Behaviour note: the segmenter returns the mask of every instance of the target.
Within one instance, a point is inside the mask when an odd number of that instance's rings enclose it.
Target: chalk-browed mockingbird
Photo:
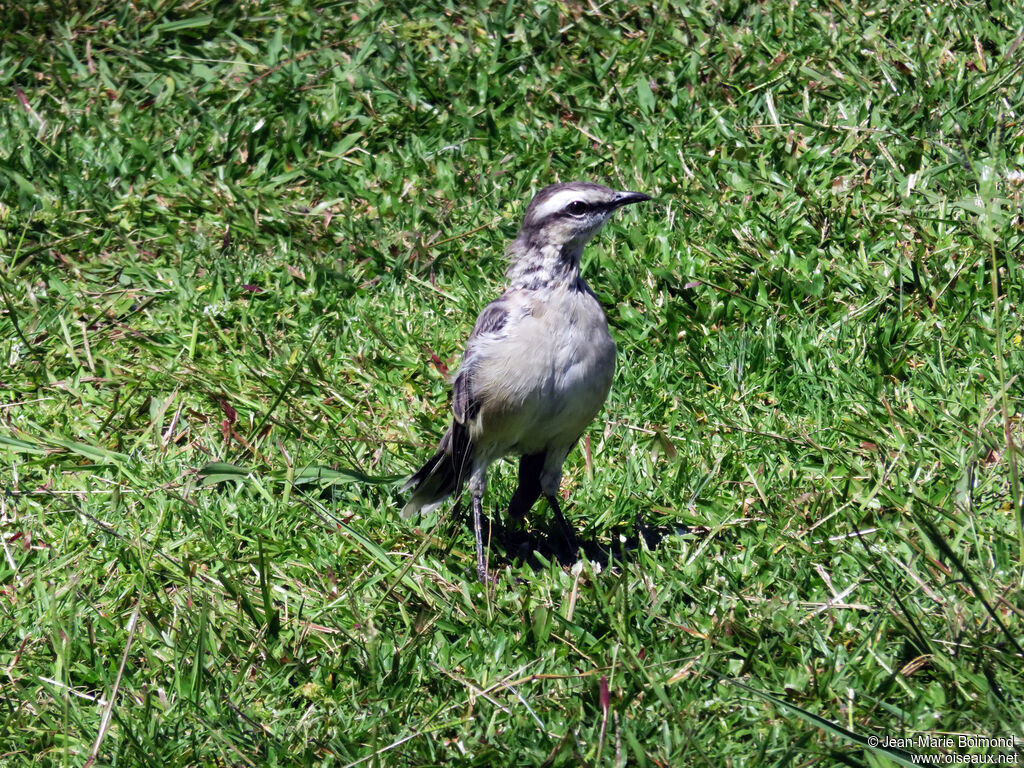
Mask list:
[[[613,376],[615,349],[601,305],[579,273],[582,249],[619,207],[651,198],[639,192],[616,191],[595,183],[573,182],[551,185],[537,194],[528,207],[521,229],[509,248],[508,289],[481,311],[468,341],[453,385],[453,421],[432,458],[408,480],[404,490],[414,490],[402,511],[403,518],[433,507],[470,482],[478,577],[487,581],[481,520],[488,465],[506,455],[520,455],[518,484],[508,507],[513,518],[523,517],[543,493],[574,553],[578,546],[575,535],[560,509],[557,496],[564,462],[570,450],[606,400]]]

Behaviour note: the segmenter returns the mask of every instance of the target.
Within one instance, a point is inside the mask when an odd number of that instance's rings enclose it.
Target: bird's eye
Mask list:
[[[567,206],[566,211],[570,214],[575,216],[584,214],[588,211],[589,207],[585,202],[576,200],[572,202]]]

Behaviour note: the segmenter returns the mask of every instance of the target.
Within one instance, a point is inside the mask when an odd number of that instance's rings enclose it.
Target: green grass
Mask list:
[[[1024,168],[1024,13],[1016,3],[882,3],[422,4],[74,0],[0,4],[0,765],[696,765],[883,766],[910,759],[866,740],[955,734],[1024,739],[1024,510],[1020,485],[1024,354],[1021,323]],[[687,531],[607,567],[522,564],[492,553],[500,582],[487,591],[474,581],[471,532],[445,508],[419,521],[401,522],[399,482],[427,456],[447,420],[447,379],[477,311],[501,290],[504,247],[534,190],[575,178],[654,193],[658,202],[620,216],[587,251],[584,271],[608,312],[620,362],[608,407],[589,431],[592,464],[575,452],[566,467],[567,513],[587,540],[613,548],[636,524]],[[505,464],[491,474],[490,509],[507,503],[515,473]],[[1021,747],[970,751],[1020,758]],[[542,503],[532,523],[550,524]]]

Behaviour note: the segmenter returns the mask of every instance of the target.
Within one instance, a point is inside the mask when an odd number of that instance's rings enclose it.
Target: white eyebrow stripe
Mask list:
[[[533,215],[533,219],[538,222],[551,215],[563,209],[572,201],[581,198],[581,191],[570,189],[564,189],[557,192],[550,197],[542,202]]]

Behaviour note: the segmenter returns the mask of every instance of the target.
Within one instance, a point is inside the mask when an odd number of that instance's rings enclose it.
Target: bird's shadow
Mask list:
[[[505,564],[524,563],[534,570],[544,568],[544,561],[557,560],[561,566],[571,566],[583,558],[604,568],[635,560],[641,546],[653,551],[665,540],[672,537],[709,534],[708,529],[702,526],[670,525],[652,526],[647,524],[637,515],[629,535],[613,535],[610,544],[577,536],[578,549],[572,546],[557,525],[529,528],[524,523],[506,525],[497,517],[484,515],[481,520],[485,545],[489,542],[491,568]],[[460,505],[454,518],[473,531],[471,516]]]

